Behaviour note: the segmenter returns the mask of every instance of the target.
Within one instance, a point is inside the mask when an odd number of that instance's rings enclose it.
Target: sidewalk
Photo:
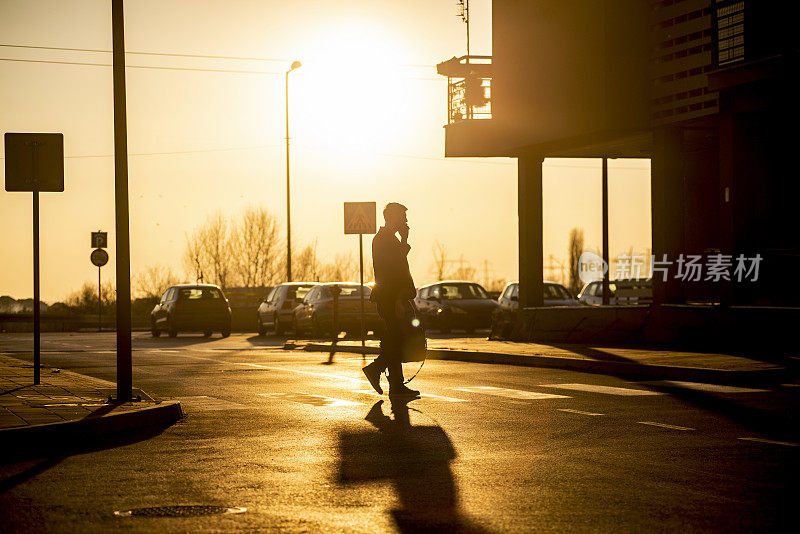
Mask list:
[[[108,398],[116,396],[116,385],[111,382],[63,370],[42,367],[40,385],[33,385],[33,364],[0,353],[0,442],[4,446],[15,445],[19,447],[33,440],[37,441],[57,439],[60,445],[71,438],[85,438],[153,425],[172,423],[181,417],[181,407],[179,402],[158,402],[139,390],[134,390],[133,395],[142,399],[127,403],[112,403]]]
[[[484,338],[468,338],[438,339],[428,339],[428,360],[446,360],[553,368],[618,375],[630,375],[661,379],[672,379],[725,384],[780,381],[788,379],[789,371],[781,365],[733,355],[677,351],[655,348],[626,348],[584,345],[552,345],[488,340]],[[331,353],[331,342],[319,341],[290,341],[283,347],[288,350],[300,350]],[[361,353],[361,341],[346,340],[338,342],[335,351]],[[366,340],[366,354],[378,354],[378,340]]]

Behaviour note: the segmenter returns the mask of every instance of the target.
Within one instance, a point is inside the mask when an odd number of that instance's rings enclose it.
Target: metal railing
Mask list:
[[[470,56],[454,57],[437,65],[438,73],[448,77],[448,124],[469,120],[492,119],[491,95],[492,85],[492,56]]]
[[[492,119],[491,100],[491,78],[458,79],[448,78],[448,124],[467,120]]]

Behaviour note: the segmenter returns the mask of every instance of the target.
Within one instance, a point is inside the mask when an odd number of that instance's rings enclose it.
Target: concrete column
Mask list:
[[[653,298],[655,304],[678,303],[683,302],[683,294],[680,282],[676,277],[677,268],[675,263],[681,253],[685,252],[683,245],[684,168],[685,152],[682,128],[666,127],[653,131],[654,146],[651,167],[652,251],[656,261],[661,261],[663,253],[667,255],[667,260],[672,262],[666,281],[662,281],[663,275],[657,271],[653,278]]]
[[[544,157],[539,155],[526,155],[518,158],[518,206],[519,228],[519,280],[520,284],[519,297],[519,308],[543,306],[543,231],[542,198],[542,166]]]

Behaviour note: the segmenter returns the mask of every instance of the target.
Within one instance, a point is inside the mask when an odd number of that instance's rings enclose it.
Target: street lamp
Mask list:
[[[289,92],[288,87],[289,73],[298,68],[302,65],[300,61],[294,61],[286,72],[285,81],[286,137],[285,136],[286,146],[286,178],[287,232],[287,282],[292,282],[291,259],[291,232],[290,197],[290,170],[289,129]]]

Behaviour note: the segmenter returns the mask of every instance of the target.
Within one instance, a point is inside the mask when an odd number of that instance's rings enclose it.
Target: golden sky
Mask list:
[[[127,76],[128,136],[132,274],[154,264],[169,265],[181,273],[185,236],[217,209],[233,215],[246,206],[264,206],[285,221],[284,73],[293,59],[304,62],[290,77],[292,157],[292,233],[294,249],[316,240],[320,257],[358,250],[357,237],[342,235],[343,201],[399,201],[409,207],[412,273],[418,285],[432,280],[432,246],[436,240],[445,243],[452,259],[462,256],[482,273],[486,259],[491,278],[517,278],[516,162],[511,159],[443,159],[447,82],[435,73],[435,63],[464,53],[464,29],[453,0],[269,1],[136,0],[126,2],[126,50],[138,52],[261,58],[253,60],[129,54]],[[107,66],[0,61],[0,132],[64,132],[66,192],[41,194],[42,298],[48,302],[60,299],[98,275],[89,260],[89,232],[108,230],[111,260],[102,270],[105,281],[114,278],[114,213],[113,118],[111,68]],[[103,0],[1,1],[0,6],[0,44],[111,50],[110,2]],[[600,160],[546,160],[545,165],[545,255],[565,259],[570,227],[584,227],[588,248],[600,246]],[[649,240],[649,160],[611,161],[611,253],[648,250]],[[20,298],[32,295],[31,195],[1,191],[0,196],[0,293]],[[110,64],[110,53],[0,47],[0,58]],[[472,53],[491,54],[490,0],[472,0]]]

